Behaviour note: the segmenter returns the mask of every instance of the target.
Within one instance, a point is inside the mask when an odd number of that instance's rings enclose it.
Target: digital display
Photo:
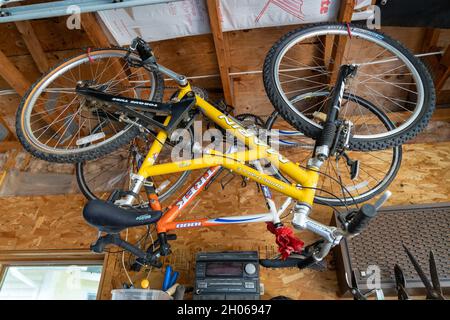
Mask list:
[[[235,276],[237,277],[242,276],[243,272],[243,267],[242,263],[234,262],[211,262],[206,264],[206,276],[218,277]]]

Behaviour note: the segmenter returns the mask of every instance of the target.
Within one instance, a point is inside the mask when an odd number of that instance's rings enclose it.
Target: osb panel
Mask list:
[[[200,35],[156,42],[152,45],[160,63],[179,72],[189,76],[208,75],[218,75],[218,69],[214,46],[211,35]],[[262,64],[269,49],[281,36],[299,26],[285,26],[281,27],[265,28],[228,32],[226,37],[230,40],[231,72],[261,70]],[[66,30],[64,17],[31,22],[52,66],[63,58],[77,54],[90,45],[84,30]],[[0,48],[8,55],[18,68],[32,83],[39,77],[39,73],[13,23],[0,24]],[[261,114],[266,114],[271,106],[266,97],[262,87],[261,74],[251,76],[241,76],[233,78],[236,100],[237,113],[263,110]],[[413,51],[420,47],[424,33],[424,29],[418,28],[400,28],[386,27],[381,30],[401,41]],[[14,96],[0,96],[0,106],[3,114],[13,114],[18,106],[18,98]],[[217,77],[195,80],[194,85],[214,90],[220,90],[220,79]],[[9,88],[6,82],[0,78],[0,89]],[[442,34],[440,41],[445,41],[447,34]],[[256,88],[257,95],[251,89]],[[174,83],[168,82],[168,86]]]
[[[88,248],[90,243],[96,239],[96,231],[85,223],[80,215],[84,200],[81,196],[49,196],[44,197],[0,198],[0,210],[2,214],[0,229],[0,250],[61,249]],[[450,201],[450,183],[450,174],[447,169],[450,158],[449,150],[450,142],[427,144],[411,144],[405,146],[404,160],[398,176],[389,189],[394,193],[388,205],[429,203]],[[181,275],[181,282],[192,285],[193,276],[192,271],[195,253],[201,250],[259,250],[262,256],[273,254],[275,250],[273,235],[266,231],[264,224],[257,224],[192,230],[181,230],[177,232],[178,240],[172,243],[174,254],[166,259]],[[266,298],[280,295],[284,295],[297,299],[335,299],[337,288],[336,276],[332,269],[324,272],[290,270],[271,270],[261,269],[261,278],[265,286]],[[215,217],[222,214],[262,212],[266,210],[262,197],[252,181],[244,190],[240,186],[240,179],[236,177],[224,190],[216,183],[185,211],[184,217],[203,216]],[[108,267],[114,270],[109,282],[105,280],[105,290],[101,297],[109,298],[110,288],[120,288],[125,279],[120,259],[113,263],[109,262]],[[317,220],[328,223],[331,217],[330,208],[316,206],[312,215]],[[162,270],[153,270],[150,279],[152,287],[160,287],[162,280]],[[302,232],[300,237],[307,243],[314,239],[310,233]],[[134,234],[130,234],[130,239],[137,239],[145,231],[141,228]],[[141,273],[136,275],[132,275],[137,284],[147,274]]]
[[[393,196],[386,205],[401,205],[450,201],[450,185],[442,181],[450,181],[450,174],[447,169],[450,158],[450,142],[427,144],[409,144],[404,147],[403,164],[397,177],[388,189],[393,192]],[[165,263],[170,264],[180,273],[180,282],[191,285],[194,279],[193,268],[195,261],[195,253],[199,251],[248,250],[258,250],[262,257],[273,255],[276,251],[273,235],[266,231],[264,224],[254,224],[216,227],[208,229],[180,230],[176,232],[178,239],[172,243],[173,255],[167,257]],[[265,294],[263,298],[285,295],[295,299],[338,299],[336,276],[331,263],[329,271],[317,272],[309,270],[299,271],[295,269],[275,270],[261,268],[261,279],[265,286]],[[262,212],[266,210],[263,198],[251,181],[245,189],[240,187],[241,180],[237,176],[223,192],[217,182],[187,209],[181,218],[202,217],[216,217],[237,212],[241,214]],[[331,209],[321,206],[315,206],[312,217],[324,223],[329,223],[331,216]],[[114,274],[115,288],[120,288],[122,284],[127,282],[121,263],[121,255],[119,255]],[[163,270],[153,269],[149,278],[152,287],[160,288],[162,283]],[[136,274],[130,273],[135,285],[139,287],[140,280],[147,277],[147,271]],[[310,233],[303,232],[299,236],[308,244],[316,238]],[[137,240],[143,233],[142,229],[139,234],[131,236]],[[124,262],[128,264],[127,254]]]
[[[89,248],[89,243],[95,238],[97,231],[89,226],[84,222],[81,213],[84,202],[83,196],[44,196],[40,197],[14,197],[0,198],[0,210],[2,214],[0,228],[0,250],[67,249]]]
[[[151,43],[159,62],[163,65],[179,73],[189,76],[195,76],[212,75],[211,78],[196,79],[192,81],[193,85],[207,89],[213,92],[221,90],[221,83],[218,74],[217,60],[215,54],[214,44],[211,35],[201,35],[177,39],[167,40]],[[10,59],[14,64],[25,76],[32,84],[41,76],[31,56],[27,52],[24,54],[10,56]],[[80,48],[66,50],[48,51],[46,54],[50,65],[53,66],[65,59],[82,53],[84,50],[80,45]],[[20,102],[20,98],[16,95],[2,95],[0,98],[0,112],[4,115],[11,115],[15,113]],[[4,79],[0,77],[0,89],[6,89],[11,88]],[[172,81],[168,81],[165,85],[172,86],[176,84]]]
[[[261,116],[269,116],[274,110],[274,108],[267,96],[265,92],[264,86],[262,78],[262,74],[250,74],[246,75],[240,75],[233,78],[233,85],[235,97],[235,102],[236,114],[245,113],[252,113]]]

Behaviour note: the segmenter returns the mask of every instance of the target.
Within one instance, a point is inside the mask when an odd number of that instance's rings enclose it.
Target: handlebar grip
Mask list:
[[[323,129],[319,138],[316,143],[317,146],[327,146],[329,150],[332,147],[336,133],[337,127],[335,123],[331,121],[327,121],[323,126]]]
[[[377,214],[377,212],[376,207],[370,204],[364,204],[360,209],[351,219],[348,223],[347,227],[347,231],[352,234],[357,234],[361,232],[362,230],[366,228],[371,219],[373,219]]]

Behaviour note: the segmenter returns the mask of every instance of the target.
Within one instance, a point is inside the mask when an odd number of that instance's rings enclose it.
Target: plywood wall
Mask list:
[[[96,239],[97,231],[85,223],[81,215],[81,211],[85,201],[81,196],[18,197],[0,198],[0,250],[88,249],[91,242]],[[445,182],[450,180],[448,169],[450,142],[443,142],[423,144],[419,143],[405,145],[402,168],[390,188],[394,195],[389,201],[389,205],[414,204],[450,201],[450,184]],[[259,250],[262,256],[272,255],[276,250],[273,235],[266,231],[264,224],[255,224],[207,229],[185,230],[177,232],[178,239],[172,243],[173,255],[165,260],[181,273],[181,282],[187,285],[192,285],[194,260],[195,253],[199,251],[246,250]],[[338,299],[336,276],[331,263],[330,270],[323,272],[307,270],[300,272],[296,269],[278,270],[263,269],[261,273],[262,281],[265,285],[265,298],[284,295],[297,299]],[[249,183],[247,187],[241,187],[239,178],[235,178],[223,191],[217,182],[185,211],[184,217],[215,217],[225,214],[238,214],[253,213],[265,210],[264,202],[254,183]],[[103,285],[102,298],[109,299],[111,289],[121,287],[127,280],[122,265],[121,254],[109,254],[105,263],[107,271]],[[331,218],[331,209],[316,205],[312,217],[327,224]],[[162,282],[163,270],[154,269],[150,275],[151,287],[159,288]],[[140,228],[129,234],[130,241],[138,240],[146,231]],[[136,286],[147,276],[147,272],[131,274]],[[307,243],[313,241],[314,235],[303,231],[299,236]],[[124,263],[128,266],[128,254]]]
[[[85,202],[81,195],[62,195],[58,196],[18,197],[0,198],[0,250],[87,249],[98,233],[85,223],[80,213]],[[443,141],[436,143],[431,133],[425,141],[432,144],[412,144],[405,147],[404,164],[391,189],[395,195],[390,204],[422,203],[435,201],[444,202],[450,200],[449,181],[448,169],[450,145],[448,141],[448,117],[444,115],[444,120],[438,123]],[[185,230],[178,233],[179,238],[173,245],[174,255],[166,260],[181,272],[181,280],[187,284],[192,284],[193,255],[199,250],[259,249],[262,254],[274,253],[275,248],[272,235],[265,231],[265,225],[255,225],[201,230],[197,231]],[[193,81],[195,85],[207,88],[210,92],[217,92],[221,90],[218,66],[211,34],[157,42],[152,45],[161,64],[190,76],[210,75],[207,79]],[[262,280],[266,285],[266,298],[284,294],[294,298],[336,298],[337,284],[333,269],[323,273],[293,270],[266,270],[262,271]],[[213,217],[221,214],[249,213],[266,209],[254,184],[242,189],[237,177],[223,192],[217,183],[186,211],[190,214]],[[296,26],[228,32],[232,73],[260,70],[266,53],[276,40]],[[51,64],[83,51],[92,44],[83,30],[66,30],[64,19],[56,18],[31,22]],[[265,95],[260,73],[247,75],[243,74],[232,77],[237,113],[251,112],[261,115],[269,115],[273,109]],[[0,24],[0,48],[30,81],[36,80],[40,74],[21,38],[14,24]],[[107,275],[104,281],[103,298],[110,298],[110,289],[119,287],[126,281],[121,264],[121,255],[107,255]],[[422,28],[384,28],[385,32],[404,43],[414,52],[419,52],[425,34]],[[0,114],[13,124],[14,114],[20,100],[17,95],[1,95],[0,100]],[[330,209],[318,206],[313,216],[326,224],[330,218]],[[161,285],[162,271],[154,270],[151,275],[152,286],[157,287]],[[442,32],[439,45],[449,44],[450,32]],[[129,234],[130,239],[137,239],[144,230]],[[0,90],[9,88],[6,82],[0,78]],[[310,234],[303,234],[305,242],[313,240]],[[137,281],[146,275],[142,274],[132,275]]]

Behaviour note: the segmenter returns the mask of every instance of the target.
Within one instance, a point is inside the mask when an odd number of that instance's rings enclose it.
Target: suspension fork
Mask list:
[[[328,111],[326,120],[323,126],[323,129],[319,138],[316,142],[314,153],[314,157],[317,157],[320,161],[324,161],[329,157],[331,148],[334,142],[338,125],[337,122],[338,119],[344,92],[346,80],[350,77],[355,75],[357,67],[353,65],[342,65],[339,70],[336,83],[334,88],[327,106]]]
[[[319,170],[324,161],[330,156],[330,150],[335,142],[338,125],[338,119],[347,78],[353,76],[356,72],[356,66],[352,65],[341,65],[336,83],[331,95],[328,105],[327,119],[323,125],[323,129],[319,138],[316,142],[313,156],[308,163],[308,167]],[[321,236],[325,241],[318,246],[318,251],[314,252],[312,258],[317,261],[321,260],[327,255],[331,248],[339,243],[343,236],[343,232],[335,227],[327,226],[308,217],[312,207],[303,203],[297,203],[294,207],[294,216],[292,220],[293,226],[297,229],[303,230],[305,229]]]
[[[131,187],[130,192],[124,199],[120,199],[115,202],[116,205],[129,206],[133,204],[134,200],[138,200],[140,191],[146,179],[141,169],[145,166],[143,164],[146,163],[146,165],[153,165],[156,161],[168,137],[167,132],[160,130],[155,139],[137,174],[131,174],[132,183]],[[170,122],[171,116],[167,116],[163,124],[166,125]]]

